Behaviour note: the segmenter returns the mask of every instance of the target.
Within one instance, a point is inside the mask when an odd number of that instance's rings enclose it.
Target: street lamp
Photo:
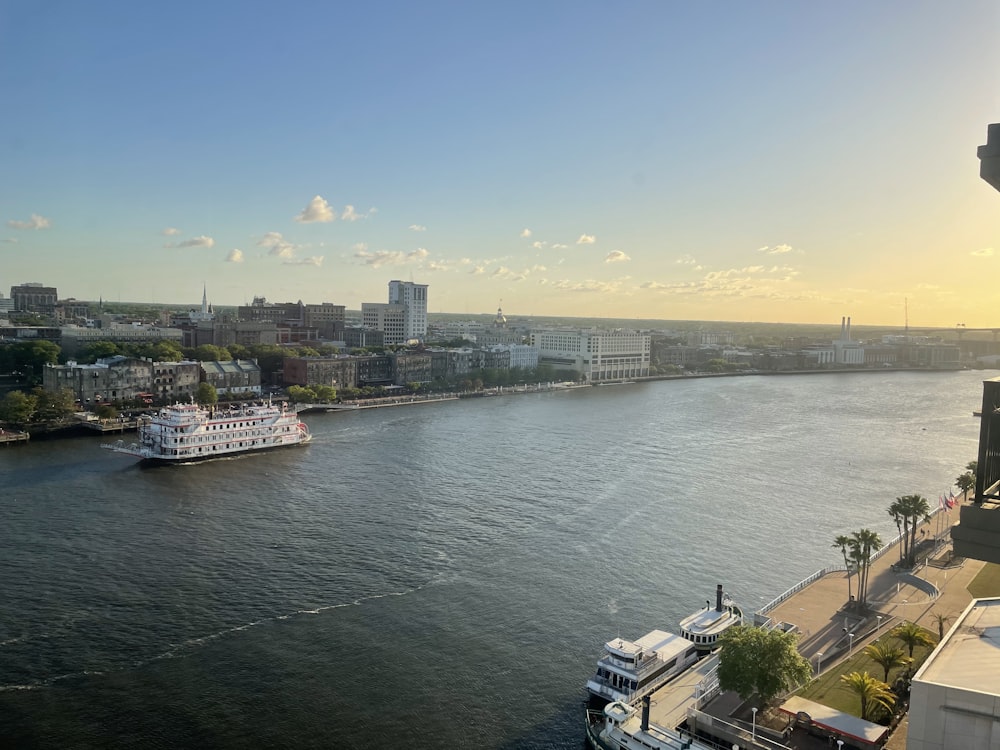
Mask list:
[[[756,716],[758,709],[756,706],[751,709],[752,713],[752,738],[755,742],[756,734]]]
[[[844,744],[843,740],[837,739],[837,744],[838,750],[842,750]]]
[[[877,628],[876,633],[878,634],[880,630],[880,627],[883,616],[879,615],[878,614],[876,618],[877,620]]]
[[[817,652],[816,656],[817,662],[817,676],[821,673],[822,669],[821,668],[822,662],[823,652]]]
[[[853,648],[853,640],[855,636],[853,632],[848,634],[849,638],[849,656],[851,656]]]

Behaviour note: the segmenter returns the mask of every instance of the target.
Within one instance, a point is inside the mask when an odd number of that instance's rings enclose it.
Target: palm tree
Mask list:
[[[848,594],[848,601],[851,601],[851,569],[849,563],[847,550],[851,543],[851,539],[845,535],[840,535],[835,538],[832,546],[840,549],[844,557],[845,567],[847,570]]]
[[[956,478],[955,483],[958,488],[963,492],[963,502],[967,499],[968,491],[975,488],[976,479],[975,474],[971,472],[968,472]]]
[[[857,563],[859,568],[858,605],[864,607],[867,602],[869,569],[872,554],[884,545],[878,533],[868,529],[862,529],[853,533],[851,539],[852,557]]]
[[[861,714],[860,718],[864,720],[870,720],[870,713],[877,705],[891,711],[895,703],[895,699],[888,684],[878,680],[867,672],[860,673],[854,672],[841,676],[842,687],[855,693],[860,698]]]
[[[904,666],[912,661],[905,656],[903,649],[899,646],[893,645],[889,641],[879,640],[865,647],[864,654],[873,661],[881,666],[884,671],[884,680],[887,684],[890,671],[894,668]]]
[[[913,567],[915,560],[916,532],[920,522],[926,523],[930,522],[930,507],[928,501],[922,496],[914,494],[898,497],[892,507],[903,516],[904,529],[909,529],[909,541],[906,546],[907,550],[906,562],[909,567]]]
[[[912,659],[914,648],[919,645],[930,646],[935,644],[926,631],[915,623],[911,622],[904,622],[894,628],[890,631],[890,635],[896,638],[905,644],[908,648],[908,655]]]
[[[945,626],[951,621],[952,617],[938,612],[934,612],[930,615],[938,627],[939,642],[943,639]]]
[[[898,536],[901,542],[898,546],[900,563],[902,563],[904,558],[904,552],[908,538],[904,533],[904,524],[908,525],[908,521],[901,511],[898,499],[886,510],[895,523],[897,530]]]

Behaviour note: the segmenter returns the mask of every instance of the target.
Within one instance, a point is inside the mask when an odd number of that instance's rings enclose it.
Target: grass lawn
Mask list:
[[[863,654],[863,647],[855,650],[852,656],[836,665],[829,668],[820,676],[795,693],[802,697],[855,716],[860,716],[860,702],[856,694],[844,687],[840,676],[855,672],[867,672],[881,681],[884,676],[884,669]],[[913,652],[914,663],[910,666],[911,674],[915,672],[932,651],[933,647],[917,646]],[[907,647],[895,638],[885,634],[878,640],[902,646],[906,653]],[[889,675],[890,686],[900,674],[908,668],[902,667],[891,671]],[[927,631],[936,643],[936,634]]]
[[[1000,565],[993,563],[987,563],[973,581],[969,585],[968,590],[974,598],[996,597],[1000,596]]]

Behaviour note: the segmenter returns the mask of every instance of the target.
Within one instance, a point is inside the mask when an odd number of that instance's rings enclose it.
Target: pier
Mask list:
[[[19,443],[26,443],[30,440],[30,436],[28,432],[14,431],[8,429],[0,428],[0,445],[7,446]]]

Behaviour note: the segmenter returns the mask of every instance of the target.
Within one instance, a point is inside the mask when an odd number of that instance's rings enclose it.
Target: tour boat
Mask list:
[[[683,619],[680,623],[680,635],[654,629],[634,642],[619,637],[604,644],[604,652],[597,662],[597,671],[588,681],[586,686],[592,705],[620,701],[631,703],[653,692],[673,678],[682,673],[716,648],[719,636],[731,626],[743,623],[742,611],[724,594],[720,583],[716,592],[716,605],[713,610],[708,601],[705,608]]]
[[[308,427],[301,422],[296,411],[284,403],[276,404],[269,402],[251,403],[221,407],[208,407],[195,404],[176,404],[162,408],[153,415],[141,417],[138,424],[138,441],[130,444],[120,440],[100,447],[153,462],[183,463],[307,443],[311,438]]]

